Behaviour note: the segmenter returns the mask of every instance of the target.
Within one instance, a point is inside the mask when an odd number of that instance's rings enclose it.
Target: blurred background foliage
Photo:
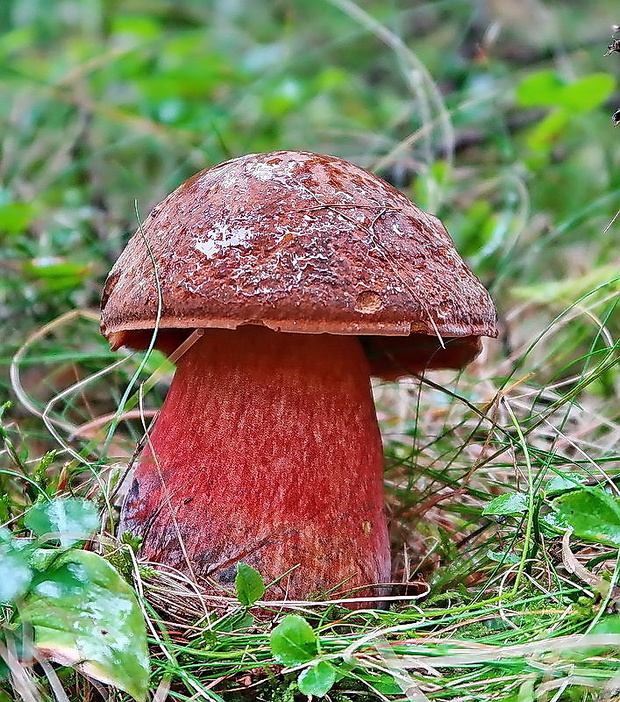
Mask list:
[[[96,308],[104,276],[140,218],[181,181],[198,170],[243,153],[281,149],[305,149],[339,155],[378,172],[445,221],[461,252],[493,293],[508,331],[510,310],[524,304],[538,308],[514,334],[531,338],[563,308],[614,276],[618,263],[616,225],[606,229],[620,205],[617,137],[609,118],[620,103],[615,76],[620,74],[619,55],[603,58],[617,14],[616,3],[609,0],[546,2],[536,0],[374,1],[328,0],[4,0],[0,5],[0,247],[0,314],[3,363],[30,332],[63,312],[78,307]],[[599,294],[618,294],[614,282]]]

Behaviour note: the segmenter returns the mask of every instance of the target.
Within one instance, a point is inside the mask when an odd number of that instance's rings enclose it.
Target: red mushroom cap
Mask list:
[[[395,188],[377,176],[342,159],[307,152],[281,151],[237,158],[196,174],[155,207],[114,265],[106,283],[102,303],[102,331],[115,349],[122,345],[144,348],[154,327],[158,309],[155,262],[163,301],[160,323],[162,349],[183,337],[169,331],[208,327],[233,329],[243,325],[262,325],[281,332],[362,335],[373,373],[380,375],[403,375],[394,365],[414,369],[463,366],[479,353],[479,336],[497,336],[495,310],[488,293],[460,257],[440,220],[420,210]],[[394,340],[394,345],[386,337],[408,337]]]

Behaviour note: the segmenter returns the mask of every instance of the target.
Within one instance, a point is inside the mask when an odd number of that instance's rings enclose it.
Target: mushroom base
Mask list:
[[[389,541],[383,506],[383,453],[369,381],[369,365],[356,337],[280,333],[249,325],[235,330],[208,330],[179,360],[175,377],[148,444],[141,457],[122,510],[121,530],[143,537],[142,556],[182,570],[209,587],[209,579],[230,590],[240,561],[259,570],[267,584],[281,577],[267,592],[267,599],[308,599],[329,593],[330,600],[357,587],[356,596],[385,595],[384,588],[371,586],[390,581]]]

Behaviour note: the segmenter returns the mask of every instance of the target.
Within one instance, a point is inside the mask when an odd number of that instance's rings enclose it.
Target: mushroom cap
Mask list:
[[[372,338],[415,335],[416,349],[420,367],[462,367],[480,351],[479,336],[497,336],[495,307],[484,287],[461,259],[441,221],[417,208],[405,195],[374,174],[339,158],[300,151],[281,151],[236,158],[194,175],[154,208],[125,248],[108,276],[103,293],[101,330],[114,348],[125,345],[141,348],[147,344],[158,317],[158,284],[161,295],[159,330],[187,330],[212,327],[233,329],[242,325],[259,324],[281,332],[364,335],[368,355],[396,352],[407,362],[407,343],[399,339],[391,351],[385,338],[376,346]],[[456,353],[444,353],[450,345]]]

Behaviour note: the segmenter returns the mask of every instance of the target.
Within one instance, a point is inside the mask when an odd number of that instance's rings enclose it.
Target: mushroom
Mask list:
[[[488,293],[459,256],[443,225],[382,179],[346,161],[309,152],[283,151],[239,157],[196,174],[155,207],[125,248],[108,276],[102,299],[102,331],[113,347],[146,348],[157,326],[156,346],[169,353],[199,328],[199,338],[179,357],[171,387],[136,469],[122,508],[120,530],[142,537],[142,556],[225,586],[232,584],[239,561],[254,566],[272,583],[271,596],[301,599],[344,588],[380,596],[385,590],[373,586],[390,581],[390,551],[382,488],[382,447],[370,385],[371,375],[388,379],[436,368],[462,368],[480,352],[482,335],[496,336],[496,314]]]

